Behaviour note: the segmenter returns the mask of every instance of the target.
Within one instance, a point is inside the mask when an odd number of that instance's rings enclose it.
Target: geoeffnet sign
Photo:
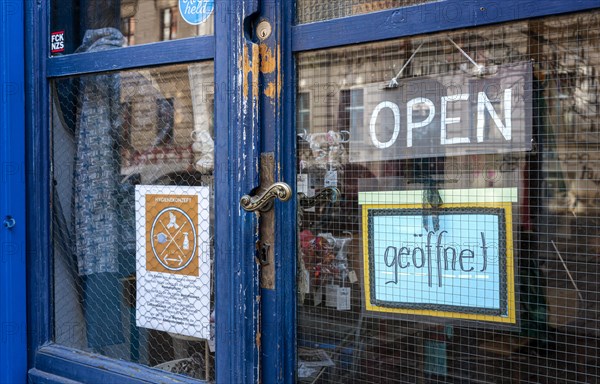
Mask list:
[[[481,77],[465,74],[413,78],[408,80],[400,81],[398,88],[382,89],[381,84],[367,85],[364,89],[364,124],[351,126],[350,161],[357,162],[460,155],[498,153],[531,150],[531,80],[532,72],[530,62],[496,67],[494,74]]]
[[[395,204],[391,205],[363,204],[363,216],[365,253],[365,310],[374,312],[408,314],[512,324],[516,323],[512,238],[512,213],[511,202],[498,201],[482,203],[451,203],[434,210],[423,209],[423,204]],[[439,227],[432,225],[434,216]]]
[[[137,262],[136,271],[137,296],[136,301],[136,324],[141,327],[165,331],[188,336],[208,339],[210,335],[210,261],[209,238],[209,189],[205,187],[159,186],[136,186],[136,197]]]

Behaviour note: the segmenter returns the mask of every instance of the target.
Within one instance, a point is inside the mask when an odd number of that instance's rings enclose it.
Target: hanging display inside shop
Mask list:
[[[418,77],[394,82],[392,86],[382,88],[380,83],[364,86],[364,124],[352,125],[350,135],[350,162],[357,162],[479,154],[505,153],[531,150],[531,90],[532,68],[531,63],[519,63],[485,68],[485,73],[476,75],[467,73],[427,77]]]
[[[136,186],[137,266],[136,270],[137,288],[136,311],[136,324],[141,327],[165,331],[182,335],[206,339],[210,338],[210,289],[211,285],[209,243],[209,187],[159,186]]]
[[[363,229],[365,298],[365,311],[403,314],[410,314],[457,319],[484,321],[512,324],[516,323],[513,251],[512,204],[516,199],[516,188],[494,188],[478,190],[439,190],[442,203],[439,207],[423,208],[423,191],[361,192]],[[469,200],[464,197],[474,197]]]

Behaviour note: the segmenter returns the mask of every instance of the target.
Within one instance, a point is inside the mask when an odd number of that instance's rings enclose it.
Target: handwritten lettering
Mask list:
[[[427,268],[428,286],[432,288],[436,277],[436,285],[442,288],[444,283],[443,278],[444,271],[480,272],[486,272],[488,265],[488,251],[489,245],[487,244],[484,232],[480,232],[480,236],[481,242],[477,245],[459,249],[456,245],[449,245],[444,243],[444,237],[449,233],[445,230],[438,233],[430,230],[427,235],[427,241],[424,248],[418,245],[410,246],[403,245],[399,247],[392,245],[387,246],[384,252],[384,262],[386,267],[393,268],[393,279],[386,281],[386,284],[399,284],[399,279],[400,271],[411,266],[415,269],[422,269]],[[481,250],[479,263],[475,263],[476,253],[473,248],[480,248]],[[481,265],[481,269],[477,270],[473,266],[477,264]],[[433,267],[435,262],[435,273]]]

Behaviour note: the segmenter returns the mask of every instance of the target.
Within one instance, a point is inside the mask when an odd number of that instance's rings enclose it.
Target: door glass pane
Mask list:
[[[51,4],[51,55],[58,55],[129,46],[213,34],[213,17],[215,10],[214,0],[186,1],[178,0],[53,0]],[[97,37],[103,37],[102,41],[97,41]]]
[[[374,12],[394,8],[404,7],[437,1],[439,0],[340,0],[330,1],[308,0],[297,0],[297,23],[301,24],[362,14]]]
[[[600,112],[598,94],[600,54],[599,11],[298,54],[297,129],[299,213],[298,241],[297,374],[300,382],[343,383],[589,383],[598,381],[599,277]]]
[[[213,62],[204,62],[65,78],[52,81],[52,234],[54,249],[54,341],[59,344],[202,379],[214,378],[214,345],[212,279],[214,134],[213,129]]]

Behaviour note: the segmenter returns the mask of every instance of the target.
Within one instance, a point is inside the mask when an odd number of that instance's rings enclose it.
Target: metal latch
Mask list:
[[[257,196],[244,195],[240,201],[241,206],[247,211],[254,212],[258,212],[259,228],[259,239],[256,244],[256,260],[260,265],[260,272],[261,288],[270,289],[275,289],[275,213],[272,209],[276,197],[282,201],[287,201],[291,199],[292,195],[292,189],[288,184],[281,182],[274,182],[275,166],[274,154],[270,152],[261,154],[260,163],[260,177],[261,187]]]

